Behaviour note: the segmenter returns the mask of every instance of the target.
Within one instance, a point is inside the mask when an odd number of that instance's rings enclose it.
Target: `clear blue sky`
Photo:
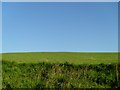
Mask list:
[[[3,3],[3,34],[2,32],[3,38],[3,52],[21,52],[25,51],[30,52],[37,52],[50,51],[48,52],[57,51],[65,51],[69,52],[75,51],[73,52],[79,51],[79,52],[102,51],[118,51],[118,4],[116,3],[63,3],[34,3],[30,2],[32,3]]]
[[[0,1],[0,52],[2,52],[2,3]],[[1,58],[0,57],[0,59],[1,59]]]

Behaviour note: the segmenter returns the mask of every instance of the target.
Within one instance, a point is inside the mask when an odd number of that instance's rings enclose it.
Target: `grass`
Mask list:
[[[20,64],[13,62],[3,62],[3,82],[2,81],[3,88],[9,87],[14,88],[114,88],[119,87],[119,86],[116,80],[116,75],[115,66],[114,64],[110,64],[106,65],[106,64],[86,65],[75,65],[67,63],[59,64],[41,63],[34,64],[26,63],[18,63]]]
[[[118,54],[116,53],[92,53],[64,52],[42,52],[38,53],[6,53],[2,54],[2,77],[3,81],[2,82],[3,88],[118,88],[120,83],[120,81],[117,81],[116,78],[116,65],[118,62]],[[120,76],[120,72],[119,70],[119,74]]]
[[[3,60],[8,61],[13,61],[19,63],[37,63],[41,62],[54,63],[61,63],[68,62],[72,64],[95,64],[106,63],[104,64],[113,63],[118,63],[118,54],[116,53],[87,53],[71,52],[42,52],[38,53],[40,52],[36,53],[35,52],[33,53],[3,53],[2,56],[2,60],[5,61]]]

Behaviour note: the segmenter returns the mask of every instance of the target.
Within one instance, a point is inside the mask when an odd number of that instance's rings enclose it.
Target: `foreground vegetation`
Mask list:
[[[91,54],[87,53],[12,53],[10,54],[3,54],[2,63],[2,79],[3,79],[2,83],[2,87],[5,88],[118,88],[120,83],[120,81],[117,81],[116,69],[117,59],[117,54],[113,53],[89,53]],[[119,69],[120,71],[120,67],[119,65]],[[118,79],[120,78],[119,76]]]
[[[3,62],[2,67],[3,65],[3,77],[2,75],[3,80],[2,85],[3,83],[3,88],[9,87],[14,88],[115,88],[119,87],[119,85],[116,79],[116,71],[115,66],[117,65],[111,64],[106,64],[108,65],[103,64],[95,65],[75,65],[67,63],[67,62],[63,64],[52,64],[46,63],[30,64],[18,64],[14,62]]]

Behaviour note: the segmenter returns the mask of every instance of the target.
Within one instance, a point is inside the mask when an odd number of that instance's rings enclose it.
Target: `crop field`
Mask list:
[[[117,77],[116,64],[118,64],[118,57],[118,53],[89,53],[69,52],[36,52],[30,53],[3,53],[2,56],[2,87],[5,88],[118,88],[120,83],[119,80],[120,76]],[[118,76],[120,71],[120,66],[118,65]]]

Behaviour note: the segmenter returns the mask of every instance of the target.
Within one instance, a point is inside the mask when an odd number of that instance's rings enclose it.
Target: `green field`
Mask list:
[[[5,88],[118,88],[120,83],[118,80],[117,82],[116,69],[116,65],[118,62],[118,54],[116,53],[89,53],[69,52],[36,52],[30,53],[3,53],[2,56],[2,87]]]
[[[8,61],[13,61],[19,63],[36,63],[41,62],[56,63],[61,63],[68,62],[72,64],[98,64],[103,63],[107,64],[114,63],[118,63],[118,53],[87,53],[71,52],[44,52],[38,53],[40,52],[36,53],[35,52],[33,53],[6,53],[2,54],[2,60],[5,61],[3,60]]]

